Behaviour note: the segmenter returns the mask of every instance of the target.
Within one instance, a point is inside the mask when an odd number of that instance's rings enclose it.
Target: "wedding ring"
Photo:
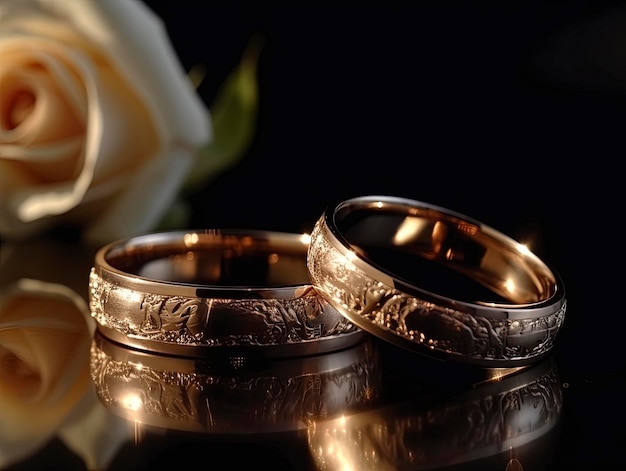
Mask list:
[[[91,346],[90,371],[98,399],[112,413],[141,426],[215,434],[265,434],[305,430],[311,422],[353,412],[377,403],[381,393],[380,361],[372,337],[346,349],[323,354],[294,358],[273,359],[258,365],[258,356],[253,354],[249,356],[230,355],[217,362],[205,360],[162,355],[132,349],[114,342],[96,332]]]
[[[553,460],[553,451],[561,439],[559,426],[563,410],[564,392],[554,355],[548,357],[520,372],[501,379],[496,375],[488,382],[451,394],[443,394],[439,391],[424,393],[409,390],[405,376],[394,391],[403,391],[404,396],[393,403],[322,421],[316,421],[308,430],[309,448],[318,470],[357,469],[361,471],[395,470],[478,469],[518,470],[540,468]]]
[[[111,243],[101,248],[96,254],[89,280],[89,306],[100,331],[111,339],[132,347],[167,354],[200,357],[215,354],[219,348],[254,349],[259,356],[278,357],[317,354],[348,347],[362,340],[366,334],[351,323],[318,294],[309,281],[306,264],[309,239],[306,235],[261,231],[207,230],[203,231],[174,231],[149,234]]]
[[[385,196],[365,196],[346,200],[328,208],[317,221],[312,232],[307,261],[311,282],[323,297],[354,324],[390,343],[441,360],[450,360],[486,367],[511,367],[531,364],[548,354],[564,321],[566,306],[564,285],[557,273],[527,248],[510,237],[480,222],[450,210],[415,200]]]

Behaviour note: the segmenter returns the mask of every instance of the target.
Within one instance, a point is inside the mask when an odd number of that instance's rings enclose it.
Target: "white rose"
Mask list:
[[[70,418],[72,412],[88,398],[92,390],[89,367],[89,352],[94,326],[85,299],[64,285],[24,278],[0,289],[0,406],[0,467],[4,467],[23,458],[47,443]]]
[[[16,240],[30,237],[58,224],[79,225],[87,241],[98,244],[149,230],[159,222],[176,197],[193,163],[195,150],[212,140],[211,117],[177,59],[161,20],[141,2],[133,0],[6,0],[0,4],[0,237]]]
[[[89,347],[95,330],[95,322],[88,309],[87,298],[88,285],[85,276],[93,262],[93,249],[67,241],[50,241],[43,237],[16,244],[0,244],[0,469],[32,456],[55,435],[71,450],[84,461],[86,469],[106,469],[123,444],[133,439],[128,425],[99,402],[91,376]]]

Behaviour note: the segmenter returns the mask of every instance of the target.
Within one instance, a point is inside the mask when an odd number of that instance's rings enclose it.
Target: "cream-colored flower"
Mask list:
[[[151,229],[159,222],[176,197],[193,164],[194,152],[212,140],[212,125],[210,115],[178,61],[163,24],[144,4],[136,0],[5,0],[0,5],[0,236],[10,239],[24,239],[60,223],[83,226],[86,240],[98,244]]]
[[[89,369],[89,352],[94,326],[85,300],[66,286],[32,279],[23,278],[0,290],[0,424],[0,468],[13,463],[33,452],[57,434],[60,427],[67,422],[73,410],[84,403],[84,399],[93,393]]]

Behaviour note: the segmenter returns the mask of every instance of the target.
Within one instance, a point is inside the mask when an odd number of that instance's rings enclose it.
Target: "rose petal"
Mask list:
[[[83,236],[86,243],[96,246],[118,239],[145,232],[157,224],[167,208],[171,205],[180,189],[181,183],[187,174],[194,160],[187,149],[177,147],[146,165],[133,179],[133,185],[127,187],[107,210],[85,228]]]
[[[95,43],[105,45],[109,60],[117,66],[127,81],[150,108],[159,128],[159,134],[166,141],[177,138],[195,145],[206,144],[212,138],[210,115],[197,96],[190,80],[185,76],[177,55],[168,39],[166,30],[161,20],[144,3],[134,0],[113,0],[89,2],[61,2],[54,0],[41,0],[41,5],[69,20]],[[162,112],[167,109],[167,116]]]
[[[13,459],[20,450],[25,450],[48,439],[56,430],[89,389],[90,382],[88,357],[93,323],[86,324],[88,309],[84,299],[65,286],[28,279],[23,279],[0,292],[0,346],[5,366],[19,366],[19,369],[6,370],[0,385],[0,396],[3,406],[0,410],[1,422],[4,426],[0,430],[0,462]],[[32,422],[32,417],[37,417],[37,422]]]
[[[17,208],[16,215],[22,222],[30,222],[47,216],[51,214],[61,214],[76,206],[82,199],[92,180],[97,155],[93,152],[86,155],[81,172],[71,184],[54,185],[50,187],[43,187],[38,193],[34,194],[30,191],[23,191],[12,196],[10,200],[11,207]],[[85,120],[91,121],[86,138],[88,148],[98,149],[101,132],[101,117],[98,109],[91,107]],[[98,90],[93,81],[94,71],[88,60],[78,60],[81,58],[76,56],[75,66],[82,77],[87,93],[98,94]]]
[[[135,431],[132,426],[127,420],[115,415],[98,401],[94,391],[90,389],[88,407],[77,410],[76,418],[60,429],[59,435],[67,446],[83,459],[86,469],[93,470],[106,470],[117,455],[121,447],[133,439]]]
[[[59,47],[38,41],[13,39],[0,42],[0,55],[3,59],[3,65],[0,69],[0,116],[5,117],[0,130],[0,141],[19,143],[26,146],[35,143],[48,142],[55,139],[83,134],[86,126],[86,99],[83,85],[70,65],[75,59],[76,52],[66,47]],[[7,118],[16,114],[15,105],[20,96],[24,102],[28,96],[32,101],[29,114],[25,114],[26,109],[21,109],[21,120]]]

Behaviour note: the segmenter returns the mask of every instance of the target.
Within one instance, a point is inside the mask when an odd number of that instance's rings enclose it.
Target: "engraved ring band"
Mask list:
[[[311,282],[322,296],[348,319],[361,328],[392,344],[433,358],[495,368],[530,365],[549,354],[564,321],[566,308],[564,285],[557,273],[527,248],[510,237],[480,222],[451,210],[414,200],[385,196],[365,196],[349,199],[328,207],[317,221],[311,234],[307,263]]]
[[[129,348],[113,341],[96,332],[91,346],[90,371],[99,401],[114,414],[144,426],[166,428],[188,432],[215,433],[219,435],[282,432],[306,429],[312,421],[332,418],[377,403],[382,386],[378,353],[371,338],[347,348],[319,355],[309,355],[301,357],[268,359],[260,365],[234,362],[230,365],[222,365],[187,357],[164,355]]]
[[[204,230],[159,232],[130,238],[108,244],[97,251],[89,279],[89,299],[90,311],[101,333],[112,340],[137,349],[166,354],[204,358],[228,350],[254,348],[255,354],[269,358],[286,357],[323,353],[351,346],[362,340],[365,334],[323,299],[310,284],[306,262],[309,239],[306,235],[277,232],[232,230]]]

